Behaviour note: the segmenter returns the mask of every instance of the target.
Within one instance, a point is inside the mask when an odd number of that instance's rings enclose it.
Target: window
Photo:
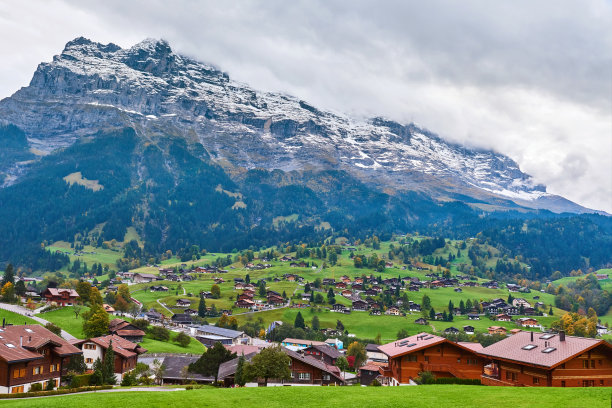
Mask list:
[[[33,375],[37,375],[40,374],[40,366],[36,367],[34,367],[33,370]]]
[[[458,364],[461,363],[461,358],[457,358],[457,362]]]
[[[604,380],[600,380],[600,386],[604,386]]]
[[[563,369],[567,368],[565,366],[565,363],[563,363],[562,365],[561,363],[561,368]]]
[[[299,373],[299,380],[310,380],[310,373]]]
[[[43,349],[42,351],[42,355],[45,356],[48,354],[49,350],[47,349]]]
[[[291,372],[290,376],[291,378],[295,378],[295,373],[293,372]]]
[[[91,350],[96,350],[96,346],[95,344],[87,343],[85,344],[84,345],[84,349]]]
[[[565,387],[566,385],[565,381],[561,381],[561,387]]]
[[[593,387],[594,385],[594,380],[583,380],[583,387]]]
[[[506,380],[517,381],[517,373],[515,372],[506,371]]]
[[[591,368],[595,368],[595,360],[591,360]]]
[[[410,362],[416,362],[417,360],[417,356],[415,355],[408,355],[407,357],[406,355],[405,361]]]
[[[533,377],[533,382],[534,386],[535,384],[539,384],[539,378],[537,377]]]
[[[85,360],[86,364],[92,364],[93,362],[93,358],[86,358]]]
[[[11,393],[23,393],[24,391],[24,386],[16,386],[12,388]]]
[[[583,368],[589,368],[589,361],[587,360],[583,360]]]
[[[425,356],[425,358],[424,356],[425,362],[429,362],[429,356]]]
[[[26,376],[26,368],[20,369],[15,368],[13,372],[13,378],[22,378]]]
[[[323,374],[323,380],[328,381],[330,380],[330,375],[328,374]]]

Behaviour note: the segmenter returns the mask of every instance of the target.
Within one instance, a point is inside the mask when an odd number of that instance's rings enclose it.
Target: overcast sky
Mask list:
[[[321,107],[359,117],[384,116],[403,122],[414,122],[452,141],[496,150],[515,159],[523,170],[548,187],[549,192],[559,194],[588,207],[612,212],[612,2],[604,0],[548,1],[353,1],[171,1],[117,1],[5,0],[0,3],[0,99],[28,84],[38,63],[60,53],[67,41],[79,36],[128,47],[147,37],[167,39],[176,51],[213,64],[257,89],[288,92]]]

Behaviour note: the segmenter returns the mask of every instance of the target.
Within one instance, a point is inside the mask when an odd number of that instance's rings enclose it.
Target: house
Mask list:
[[[392,308],[387,309],[387,311],[385,311],[385,314],[388,315],[400,316],[401,314],[400,310],[399,309],[395,307],[390,307]]]
[[[346,290],[341,291],[341,295],[346,298],[350,298],[349,299],[352,297],[353,293],[351,290],[346,289]]]
[[[529,317],[524,317],[516,320],[516,324],[523,327],[540,327],[540,326],[537,320],[533,318]]]
[[[169,288],[165,286],[151,286],[150,289],[151,292],[168,292],[169,290]]]
[[[255,306],[255,302],[252,300],[247,298],[243,299],[242,298],[235,302],[236,307],[241,308],[251,308]]]
[[[331,311],[334,312],[340,312],[345,313],[348,309],[350,312],[350,309],[346,306],[342,304],[337,303],[333,305]]]
[[[478,355],[478,350],[483,348],[477,343],[454,343],[445,338],[427,333],[421,333],[393,342],[379,346],[379,350],[388,356],[389,364],[387,368],[382,369],[382,373],[390,385],[408,384],[423,371],[430,371],[437,377],[452,377],[474,379],[479,379],[482,373],[484,359]]]
[[[155,275],[146,273],[134,273],[133,278],[133,282],[136,283],[149,283],[157,280],[159,278]]]
[[[499,314],[495,316],[496,321],[500,321],[511,322],[512,320],[511,316],[507,315],[509,314],[505,314],[501,313],[503,314]]]
[[[421,318],[416,319],[415,322],[417,324],[424,325],[428,325],[428,321],[424,318],[421,317]]]
[[[113,314],[115,313],[115,309],[111,306],[105,303],[102,306],[105,311],[109,314]]]
[[[456,328],[451,326],[451,327],[446,328],[444,331],[445,334],[458,334],[460,332],[459,329]]]
[[[285,338],[281,343],[282,347],[295,351],[300,351],[305,349],[314,345],[320,345],[318,346],[328,345],[324,342],[316,341],[312,340],[308,340],[289,338]]]
[[[267,302],[272,305],[283,305],[287,302],[281,296],[273,295],[269,295],[267,298]]]
[[[597,339],[568,336],[561,330],[558,334],[550,333],[536,333],[523,331],[493,344],[481,350],[479,354],[488,360],[482,375],[481,380],[484,385],[507,386],[548,386],[565,387],[612,386],[612,345],[601,339]]]
[[[134,369],[137,363],[138,356],[148,351],[137,344],[122,338],[116,335],[115,334],[81,340],[72,340],[72,344],[82,350],[85,363],[88,369],[92,370],[96,359],[103,361],[107,351],[111,345],[114,353],[114,369],[115,377],[119,383],[122,379],[124,374]]]
[[[151,308],[149,311],[144,314],[144,318],[150,322],[161,322],[163,319],[163,315],[155,310],[156,309]]]
[[[162,377],[162,385],[171,384],[183,384],[187,383],[210,384],[214,382],[215,378],[214,376],[206,376],[196,373],[187,371],[187,373],[184,372],[184,367],[188,366],[198,360],[201,356],[171,355],[156,358],[165,366]]]
[[[242,344],[252,344],[252,339],[247,334],[242,331],[228,329],[210,325],[203,325],[199,326],[191,327],[191,335],[200,341],[199,337],[208,335],[225,337],[231,340],[231,344],[235,345]]]
[[[72,356],[81,354],[81,350],[42,326],[38,325],[17,325],[0,327],[0,393],[17,393],[28,392],[34,384],[41,384],[44,389],[50,380],[56,388],[60,385],[60,377],[67,374],[66,368]]]
[[[524,308],[531,308],[531,304],[527,301],[524,299],[520,298],[516,298],[512,300],[512,305],[518,308],[520,308],[522,305],[523,307]]]
[[[371,385],[374,380],[378,380],[380,376],[380,366],[371,363],[367,363],[367,364],[359,368],[360,378],[359,378],[361,386],[367,386]]]
[[[74,289],[58,288],[47,288],[42,292],[42,296],[46,301],[48,303],[55,303],[60,306],[72,306],[79,297],[78,293]]]
[[[469,320],[480,320],[480,316],[478,314],[472,313],[468,313],[468,315],[467,315]]]
[[[109,333],[114,334],[126,340],[133,342],[138,343],[142,342],[145,332],[132,324],[122,319],[117,318],[109,321]]]
[[[353,302],[352,303],[352,310],[357,311],[367,311],[369,308],[369,304],[366,302],[361,300],[357,300]]]
[[[181,299],[177,299],[176,304],[177,307],[188,307],[191,305],[191,301],[190,299],[180,298]]]
[[[253,351],[249,353],[238,353],[239,357],[230,360],[223,363],[219,366],[218,377],[218,381],[223,381],[225,387],[230,387],[234,385],[235,375],[238,365],[240,355],[243,355],[245,362],[250,362],[255,355],[259,353],[259,348],[257,351]]]
[[[173,323],[180,326],[187,326],[192,324],[193,323],[191,315],[184,313],[176,313],[178,314],[174,314],[171,318],[172,323]]]
[[[291,361],[290,365],[291,377],[290,383],[302,384],[325,385],[343,385],[345,382],[338,367],[328,364],[311,356],[299,354],[289,349],[283,348],[283,351],[290,357]]]
[[[598,324],[596,327],[597,333],[599,335],[604,335],[608,333],[608,327],[601,325]]]
[[[329,365],[335,365],[338,357],[343,356],[336,348],[326,344],[322,345],[312,345],[304,349],[303,352],[304,355],[311,356],[324,362]]]
[[[507,334],[507,330],[505,327],[499,326],[491,326],[487,328],[489,334],[500,334],[505,335]]]
[[[343,348],[343,342],[340,340],[336,338],[327,338],[329,339],[325,340],[325,343],[331,346],[336,348],[338,350],[342,350]],[[333,334],[332,334],[329,332],[328,331],[328,335],[341,335],[341,333]],[[329,330],[334,330],[332,329],[326,329]]]
[[[466,334],[470,334],[471,335],[475,333],[475,328],[473,326],[467,325],[465,326],[463,326],[463,330]]]
[[[370,343],[365,346],[365,348],[367,356],[367,361],[382,362],[386,363],[388,362],[388,358],[386,354],[382,353],[379,349],[379,345]]]

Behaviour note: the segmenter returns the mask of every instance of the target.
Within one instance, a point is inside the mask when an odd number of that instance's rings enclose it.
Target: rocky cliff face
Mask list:
[[[526,207],[578,212],[587,211],[578,205],[546,193],[544,186],[536,185],[509,157],[490,151],[472,149],[449,143],[432,133],[413,125],[404,125],[380,118],[362,121],[320,110],[297,98],[283,94],[260,92],[230,79],[227,74],[214,67],[176,54],[165,41],[146,40],[128,49],[111,44],[103,45],[84,38],[77,38],[67,44],[63,52],[48,63],[40,64],[28,86],[0,102],[0,122],[17,126],[26,133],[30,150],[40,157],[57,151],[101,130],[116,127],[132,127],[140,138],[154,142],[159,136],[181,138],[190,143],[201,143],[208,155],[231,175],[238,177],[247,169],[260,168],[287,172],[298,171],[343,170],[370,185],[392,194],[418,190],[440,200],[457,199],[482,208],[514,208],[516,203]],[[5,163],[0,171],[4,173],[4,187],[18,182],[32,161]]]

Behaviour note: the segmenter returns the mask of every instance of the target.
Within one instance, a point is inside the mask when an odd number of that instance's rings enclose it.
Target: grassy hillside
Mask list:
[[[410,407],[417,408],[458,407],[466,408],[487,406],[499,408],[531,408],[535,405],[539,408],[580,407],[601,408],[610,406],[610,388],[533,388],[437,385],[412,387],[273,387],[265,388],[215,389],[211,388],[187,391],[163,392],[141,392],[95,393],[26,400],[0,401],[0,407],[24,408],[41,407],[86,408],[90,407],[123,408],[128,404],[132,408],[146,407],[150,408],[176,406],[203,407],[261,407],[274,408],[305,407],[305,401],[316,401],[313,406],[332,408],[344,408],[348,406],[376,408]]]
[[[22,315],[9,311],[0,308],[0,321],[4,320],[6,324],[20,325],[24,324],[41,324],[34,320]]]

